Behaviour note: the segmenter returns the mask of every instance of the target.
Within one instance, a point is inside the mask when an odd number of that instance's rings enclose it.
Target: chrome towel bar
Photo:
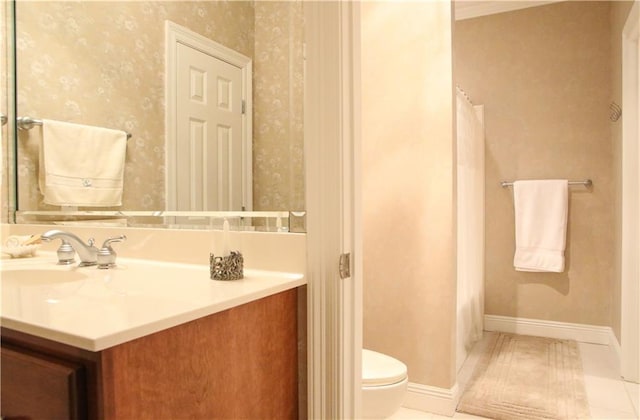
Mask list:
[[[17,120],[17,125],[19,129],[28,130],[32,129],[35,126],[40,126],[43,124],[42,120],[32,118],[27,116],[28,117],[18,117]],[[133,135],[130,133],[126,132],[127,139],[130,139]]]
[[[575,181],[568,181],[569,186],[570,185],[583,185],[587,187],[592,187],[593,183],[591,179],[585,179],[587,180]],[[512,186],[513,186],[514,181],[503,181],[499,184],[504,188]]]

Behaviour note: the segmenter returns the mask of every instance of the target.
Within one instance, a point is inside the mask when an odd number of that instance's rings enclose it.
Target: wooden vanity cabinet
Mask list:
[[[0,390],[0,416],[4,419],[74,419],[103,418],[98,411],[97,397],[98,375],[100,360],[100,352],[92,352],[76,348],[2,327],[1,331]]]
[[[294,419],[298,417],[297,291],[293,289],[96,352],[84,350],[8,329],[2,327],[1,378],[1,416],[6,419],[166,419],[265,418]]]
[[[87,400],[84,367],[80,364],[42,354],[32,352],[27,349],[3,344],[1,350],[2,403],[1,407],[3,419],[18,418],[39,418],[76,419],[86,417],[86,406]]]

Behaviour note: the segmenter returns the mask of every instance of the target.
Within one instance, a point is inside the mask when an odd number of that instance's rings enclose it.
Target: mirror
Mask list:
[[[166,55],[165,22],[170,21],[251,59],[253,66],[251,103],[252,107],[251,167],[252,205],[248,208],[194,208],[200,210],[300,211],[304,209],[303,126],[303,51],[304,35],[302,3],[298,1],[174,1],[168,2],[31,1],[16,3],[16,34],[17,116],[76,123],[122,130],[131,133],[126,149],[122,206],[94,208],[67,208],[45,204],[38,185],[39,140],[33,130],[17,130],[17,206],[20,213],[43,212],[54,218],[56,212],[68,216],[75,211],[98,210],[98,215],[117,210],[120,214],[177,210],[167,206],[167,156],[165,64]],[[178,172],[192,169],[180,166]]]

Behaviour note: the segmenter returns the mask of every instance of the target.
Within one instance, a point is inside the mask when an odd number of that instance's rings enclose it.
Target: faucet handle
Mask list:
[[[64,238],[60,236],[61,242],[61,246],[57,249],[58,265],[69,265],[75,263],[75,250],[68,241]],[[49,234],[54,234],[57,236],[58,231],[53,230],[47,232],[41,236],[42,240],[46,242],[52,241],[55,236],[49,236]]]
[[[122,242],[126,240],[127,239],[125,235],[121,235],[121,236],[114,237],[106,239],[103,244],[102,247],[103,248],[111,248],[111,243],[120,242]]]
[[[75,262],[75,251],[73,248],[66,240],[62,239],[62,243],[60,247],[59,247],[57,251],[58,263],[60,265],[69,265]]]
[[[125,235],[120,236],[111,238],[109,238],[103,242],[102,248],[98,251],[97,256],[98,269],[107,269],[115,266],[116,257],[117,255],[115,251],[111,246],[111,243],[117,242],[121,242],[127,239]]]

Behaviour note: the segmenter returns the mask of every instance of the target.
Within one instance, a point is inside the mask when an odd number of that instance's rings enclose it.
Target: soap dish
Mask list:
[[[40,247],[40,244],[31,244],[33,245],[28,245],[5,247],[2,248],[2,253],[8,254],[13,258],[21,258],[26,257],[35,256],[36,252]]]
[[[243,278],[243,255],[238,251],[231,251],[230,255],[222,256],[214,256],[213,252],[210,255],[210,278],[213,280],[237,280]]]

